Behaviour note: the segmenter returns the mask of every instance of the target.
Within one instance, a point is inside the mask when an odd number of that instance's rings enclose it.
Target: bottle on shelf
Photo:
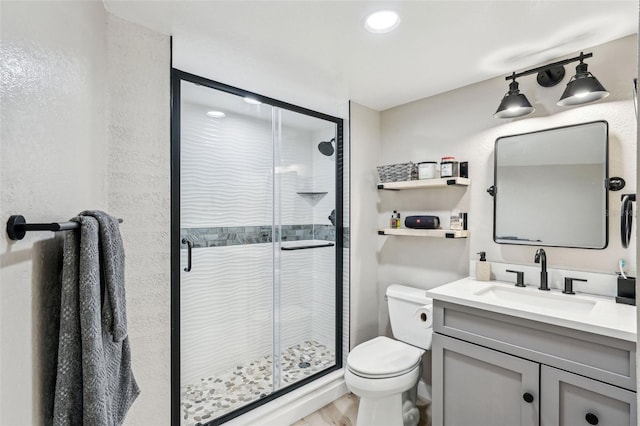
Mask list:
[[[464,230],[463,216],[460,210],[458,209],[454,209],[451,211],[450,218],[450,229],[453,230]]]
[[[394,210],[391,216],[390,224],[390,228],[395,229],[399,229],[401,226],[400,214],[398,211]]]

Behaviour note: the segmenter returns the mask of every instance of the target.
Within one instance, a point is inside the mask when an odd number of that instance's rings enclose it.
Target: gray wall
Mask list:
[[[491,117],[507,88],[504,78],[499,77],[381,112],[381,139],[380,156],[386,164],[414,161],[438,160],[444,155],[455,155],[459,161],[469,161],[471,185],[466,191],[458,188],[416,191],[386,192],[380,195],[378,224],[385,227],[392,210],[409,211],[447,210],[456,207],[469,213],[470,239],[461,241],[392,237],[384,237],[379,252],[379,301],[387,286],[397,282],[423,288],[431,288],[468,274],[468,260],[477,258],[475,252],[487,251],[487,260],[532,265],[535,247],[499,245],[492,242],[492,199],[485,191],[493,182],[493,148],[496,137],[597,120],[606,120],[609,124],[609,172],[611,176],[622,176],[628,182],[624,192],[635,192],[636,172],[636,122],[633,103],[632,81],[637,75],[637,39],[635,35],[584,50],[595,54],[588,62],[589,68],[612,94],[601,102],[570,108],[557,107],[556,103],[575,68],[569,64],[564,82],[552,88],[543,88],[537,85],[535,76],[520,79],[520,88],[538,110],[533,114],[519,119],[497,120]],[[610,217],[609,224],[609,247],[604,250],[546,248],[549,266],[598,272],[613,273],[620,258],[626,259],[629,273],[636,274],[635,238],[628,249],[621,248],[619,232],[620,193],[611,192],[609,196]],[[380,304],[380,333],[388,333],[388,317],[386,305]]]
[[[376,231],[377,222],[374,207],[377,202],[377,179],[375,167],[379,160],[380,124],[380,113],[351,101],[350,105],[351,157],[350,167],[352,196],[351,201],[351,289],[351,325],[350,329],[351,339],[350,344],[351,348],[378,335],[378,322],[377,318],[378,304],[377,292],[378,268],[376,257],[378,238]]]

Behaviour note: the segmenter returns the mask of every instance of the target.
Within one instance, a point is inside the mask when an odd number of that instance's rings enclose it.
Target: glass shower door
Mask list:
[[[335,233],[336,183],[335,141],[337,130],[335,123],[287,110],[275,109],[276,127],[275,162],[276,166],[275,209],[279,230],[275,244],[275,262],[278,273],[274,289],[275,314],[277,326],[274,330],[274,350],[279,353],[280,365],[280,376],[274,378],[274,388],[279,389],[307,379],[321,371],[336,365],[335,351],[336,341],[336,246]]]
[[[172,167],[172,213],[172,242],[172,423],[191,426],[222,423],[341,367],[343,258],[340,221],[342,208],[341,163],[341,120],[267,98],[261,103],[250,93],[172,69],[173,76]]]
[[[192,425],[211,421],[272,393],[273,389],[273,252],[272,245],[273,211],[273,165],[272,108],[268,105],[250,105],[238,96],[183,81],[181,89],[181,108],[180,221],[182,266],[187,266],[191,251],[191,271],[180,271],[180,369],[182,397],[182,425]]]

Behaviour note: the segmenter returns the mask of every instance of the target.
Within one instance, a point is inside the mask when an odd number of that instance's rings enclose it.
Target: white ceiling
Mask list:
[[[196,37],[214,40],[249,57],[263,58],[291,71],[312,70],[313,76],[300,76],[299,79],[317,79],[319,85],[329,83],[340,95],[376,110],[383,110],[490,78],[539,65],[559,57],[638,32],[638,1],[547,1],[543,0],[479,1],[138,1],[104,0],[106,8],[115,15],[165,34]],[[399,12],[402,24],[394,31],[386,34],[370,34],[363,29],[362,21],[369,12],[391,8]]]

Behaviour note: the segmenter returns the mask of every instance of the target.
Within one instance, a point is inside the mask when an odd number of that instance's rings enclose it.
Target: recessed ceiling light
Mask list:
[[[400,21],[399,15],[395,11],[389,10],[383,10],[371,14],[367,17],[364,24],[365,28],[370,32],[375,33],[384,33],[389,32],[396,28],[399,25]]]
[[[247,103],[253,105],[259,105],[263,102],[261,102],[254,98],[248,97],[243,98],[243,100]]]
[[[206,114],[207,116],[215,118],[223,118],[227,115],[225,113],[220,111],[216,111],[212,110],[213,111],[208,111]]]

